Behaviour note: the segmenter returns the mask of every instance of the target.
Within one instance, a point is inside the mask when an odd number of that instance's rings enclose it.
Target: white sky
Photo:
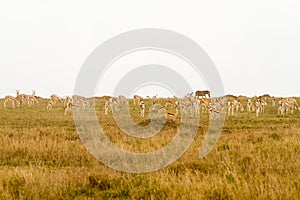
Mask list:
[[[206,88],[208,87],[205,81],[199,73],[188,63],[184,60],[173,54],[164,51],[145,49],[143,50],[135,51],[127,54],[126,56],[123,56],[111,64],[106,72],[99,82],[97,90],[97,94],[110,94],[117,86],[122,77],[126,76],[127,73],[136,68],[140,66],[157,64],[170,68],[180,74],[186,80],[191,88],[195,91],[200,88]],[[160,97],[165,97],[180,96],[179,94],[175,94],[174,89],[162,84],[156,85],[151,82],[140,85],[136,88],[132,88],[132,91],[130,97],[133,97],[135,93],[141,95],[144,97],[148,95],[151,97],[157,94]],[[187,94],[192,91],[186,91]],[[184,94],[181,94],[182,97]]]
[[[247,95],[252,96],[267,93],[278,96],[300,96],[300,1],[278,0],[228,1],[188,1],[162,0],[143,1],[139,0],[121,1],[112,0],[108,1],[60,1],[42,1],[38,0],[16,1],[12,0],[0,2],[0,97],[15,94],[15,89],[20,89],[24,93],[31,93],[31,89],[35,89],[38,95],[48,97],[51,93],[56,93],[62,96],[72,94],[77,74],[83,62],[93,50],[103,42],[111,37],[126,31],[141,28],[160,28],[172,30],[183,34],[195,41],[207,52],[214,62],[222,78],[226,93]]]

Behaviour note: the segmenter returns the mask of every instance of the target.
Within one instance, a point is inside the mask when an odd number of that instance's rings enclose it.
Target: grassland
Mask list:
[[[116,171],[102,164],[89,154],[82,144],[75,127],[71,113],[64,117],[62,105],[55,105],[52,111],[46,111],[46,100],[40,100],[39,104],[29,108],[0,108],[0,199],[300,199],[300,111],[296,111],[293,115],[281,116],[277,115],[277,109],[268,105],[265,112],[256,117],[254,113],[241,112],[231,116],[227,116],[222,134],[218,142],[210,154],[203,159],[199,159],[198,155],[208,124],[208,117],[206,113],[201,116],[199,129],[196,137],[189,149],[181,158],[167,167],[158,171],[144,174],[133,174]],[[105,116],[103,110],[103,103],[102,99],[97,99],[96,106],[99,122],[111,140],[117,145],[130,151],[145,152],[156,150],[167,144],[174,136],[178,121],[168,121],[162,132],[148,140],[141,140],[125,135],[116,125],[111,115]],[[139,118],[139,110],[130,103],[133,119],[137,124],[145,125],[150,121]],[[4,100],[0,100],[2,106]]]

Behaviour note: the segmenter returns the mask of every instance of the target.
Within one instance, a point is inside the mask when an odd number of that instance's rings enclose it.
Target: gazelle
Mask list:
[[[68,102],[65,108],[65,112],[64,115],[66,115],[68,111],[71,111],[73,106],[72,102]]]
[[[20,94],[20,90],[16,90],[16,99],[19,99],[20,105],[21,106],[26,100],[27,102],[28,107],[30,103],[29,96],[29,95],[24,94]]]
[[[290,106],[289,102],[284,100],[284,101],[281,100],[279,101],[278,114],[285,115],[283,114],[288,114],[289,110],[290,110]]]
[[[261,99],[260,102],[260,109],[262,113],[264,113],[266,104],[267,104],[265,100]]]
[[[72,98],[72,103],[77,104],[81,102],[85,102],[88,100],[84,97],[79,95],[73,95]]]
[[[272,106],[275,107],[276,105],[276,99],[273,95],[272,100]]]
[[[152,100],[152,105],[156,104],[157,102],[158,94],[156,94],[156,95],[152,97],[151,102]]]
[[[169,111],[164,107],[160,106],[158,109],[158,112],[163,113],[166,119],[170,118],[174,121],[176,118],[178,113],[178,109],[177,107],[175,112],[171,112]]]
[[[258,100],[255,102],[256,113],[256,117],[258,117],[259,113],[260,112],[261,112],[262,107],[263,109],[262,104],[260,99],[256,99]]]
[[[72,102],[72,98],[70,96],[66,96],[64,100],[64,106],[68,105],[67,104],[67,103]]]
[[[134,95],[133,100],[133,104],[135,105],[137,105],[135,104],[140,105],[140,101],[142,100],[142,97],[138,95]]]
[[[209,114],[210,112],[210,120],[213,119],[217,118],[218,119],[220,120],[221,118],[222,107],[220,103],[218,102],[212,102],[214,103],[210,103]]]
[[[35,90],[32,90],[32,95],[28,97],[30,102],[29,104],[31,105],[29,106],[34,105],[34,103],[38,103],[38,100],[37,99]]]
[[[141,118],[142,116],[144,119],[144,115],[146,106],[144,102],[142,100],[140,103],[141,114]]]
[[[171,112],[166,109],[165,110],[165,118],[170,118],[174,121],[176,119],[178,112],[177,108],[175,113],[173,112]]]
[[[252,111],[252,101],[253,100],[249,99],[247,101],[247,111],[250,112]]]
[[[53,100],[49,100],[47,103],[47,110],[51,110],[53,106],[55,103]]]
[[[115,112],[119,110],[120,108],[118,102],[118,100],[116,98],[112,97],[110,98],[109,99],[109,104],[112,111]]]
[[[300,110],[300,108],[297,102],[294,98],[288,98],[288,101],[291,103],[295,105],[295,110]]]
[[[108,100],[106,100],[104,104],[104,112],[106,116],[108,114],[109,104]]]
[[[261,102],[263,100],[265,105],[267,105],[268,99],[268,98],[272,98],[271,97],[269,94],[265,94],[263,95],[258,97],[260,100],[261,98]]]
[[[238,112],[239,111],[243,112],[244,111],[244,107],[241,101],[242,100],[235,100],[236,106],[236,111]]]
[[[299,106],[297,102],[294,98],[283,98],[279,100],[279,104],[278,113],[279,111],[282,115],[284,112],[284,110],[286,114],[290,111],[291,114],[293,114],[294,110],[299,110]]]
[[[174,104],[174,107],[177,108],[178,108],[180,103],[177,99]]]
[[[4,108],[8,107],[6,106],[7,102],[11,102],[12,104],[12,108],[15,108],[15,104],[18,104],[16,105],[20,106],[20,103],[15,97],[11,96],[6,96],[4,100]]]
[[[54,103],[55,105],[58,101],[62,101],[62,98],[55,94],[52,94],[50,97],[50,98]]]
[[[209,103],[207,99],[203,98],[198,98],[197,101],[198,101],[201,108],[201,109],[202,114],[204,111],[206,113],[209,109]]]
[[[228,115],[233,115],[233,113],[235,105],[234,101],[228,101]]]
[[[78,114],[80,109],[83,110],[87,109],[86,108],[86,103],[85,101],[81,101],[76,104],[74,104],[71,102],[67,103],[67,106],[65,108],[65,114],[66,116],[67,112],[73,110],[71,109],[76,109],[77,116]]]

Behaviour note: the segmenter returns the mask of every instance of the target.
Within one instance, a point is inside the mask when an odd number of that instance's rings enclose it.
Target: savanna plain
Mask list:
[[[56,103],[50,111],[46,109],[47,99],[39,99],[39,103],[29,108],[25,106],[18,107],[14,109],[9,106],[6,108],[0,107],[0,199],[300,199],[300,111],[282,116],[277,113],[278,106],[272,107],[270,103],[265,107],[265,112],[256,117],[255,113],[243,112],[235,112],[233,116],[227,115],[225,121],[221,136],[211,152],[204,158],[199,159],[199,151],[209,125],[209,118],[208,113],[201,113],[199,126],[196,137],[190,147],[177,161],[166,167],[154,172],[138,174],[117,171],[108,167],[97,160],[86,150],[79,137],[73,119],[73,115],[69,112],[65,117],[62,103]],[[99,123],[111,141],[121,148],[134,152],[144,152],[155,151],[168,144],[176,134],[180,119],[168,120],[161,132],[148,139],[138,139],[124,133],[119,129],[110,112],[105,116],[103,108],[104,98],[96,98],[95,105]],[[148,110],[146,109],[145,118],[141,118],[139,108],[130,101],[129,104],[131,116],[136,123],[143,126],[149,123]],[[144,101],[149,109],[151,102]],[[163,104],[164,99],[157,100]],[[4,105],[1,99],[0,105]],[[242,102],[246,105],[246,100]]]

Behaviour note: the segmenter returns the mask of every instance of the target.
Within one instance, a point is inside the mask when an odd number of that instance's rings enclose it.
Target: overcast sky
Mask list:
[[[81,66],[90,53],[103,42],[112,37],[123,32],[141,28],[160,28],[172,30],[185,35],[199,44],[208,54],[216,65],[222,79],[226,93],[254,96],[267,93],[278,96],[300,96],[300,1],[278,0],[226,1],[188,1],[160,0],[144,1],[138,0],[118,1],[114,0],[106,1],[60,1],[42,1],[38,0],[16,1],[12,0],[0,2],[0,97],[7,95],[15,95],[15,89],[20,89],[24,93],[31,93],[31,89],[35,89],[38,95],[47,97],[54,92],[62,96],[72,94],[76,78]]]

